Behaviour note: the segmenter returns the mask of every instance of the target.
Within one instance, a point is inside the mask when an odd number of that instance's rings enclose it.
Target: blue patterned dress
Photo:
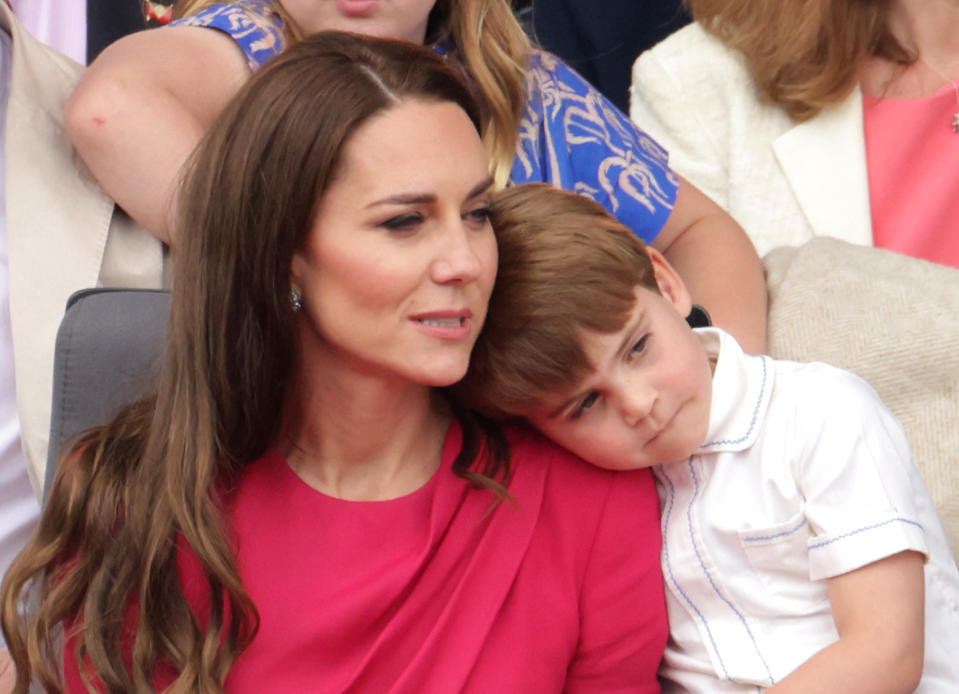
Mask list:
[[[511,173],[512,183],[543,182],[592,197],[645,241],[651,242],[665,225],[675,201],[680,179],[668,168],[668,153],[600,93],[560,59],[550,53],[536,50],[530,57],[523,117],[519,126],[516,158]],[[202,26],[220,30],[230,35],[244,52],[251,70],[256,70],[286,47],[283,23],[268,0],[238,0],[232,3],[214,5],[196,15],[176,21],[172,25]]]

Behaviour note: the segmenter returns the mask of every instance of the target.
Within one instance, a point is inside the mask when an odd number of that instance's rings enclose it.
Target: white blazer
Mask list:
[[[857,89],[842,103],[829,108],[807,122],[797,124],[780,107],[760,102],[742,55],[730,49],[693,22],[642,54],[634,64],[631,92],[631,118],[669,151],[671,167],[715,200],[743,226],[762,255],[778,245],[799,245],[816,236],[829,236],[864,245],[873,244],[862,115],[862,93]]]
[[[6,3],[0,2],[0,27],[11,35],[13,43],[11,81],[6,119],[6,193],[11,317],[18,407],[22,442],[33,487],[39,495],[44,478],[50,424],[53,358],[56,333],[68,298],[75,290],[97,286],[162,287],[164,248],[154,237],[120,213],[114,214],[114,203],[98,185],[74,151],[63,125],[64,104],[84,68],[39,43],[21,26]]]

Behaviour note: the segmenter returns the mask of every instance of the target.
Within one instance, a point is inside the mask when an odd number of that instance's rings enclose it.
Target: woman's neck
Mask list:
[[[308,373],[296,381],[298,389],[286,417],[287,426],[280,447],[290,465],[304,481],[325,494],[348,500],[376,501],[400,497],[418,489],[430,479],[439,466],[450,415],[440,396],[428,386],[358,372],[325,370],[321,378],[311,378]]]
[[[934,63],[941,70],[959,72],[959,0],[897,0],[891,8],[889,20],[890,28],[894,34],[906,47],[915,51],[921,56]]]
[[[872,60],[865,66],[862,79],[863,91],[867,94],[892,98],[921,98],[931,96],[947,82],[959,79],[959,0],[897,0],[890,9],[889,25],[893,34],[907,50],[912,51],[919,59],[907,66],[896,65],[884,60]]]

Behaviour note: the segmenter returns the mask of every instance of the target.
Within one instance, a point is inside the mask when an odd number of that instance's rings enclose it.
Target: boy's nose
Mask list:
[[[635,427],[649,415],[656,398],[656,391],[644,383],[632,382],[622,389],[619,400],[623,419],[630,427]]]

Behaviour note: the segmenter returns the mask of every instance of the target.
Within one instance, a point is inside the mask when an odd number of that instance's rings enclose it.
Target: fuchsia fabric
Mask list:
[[[887,99],[864,97],[864,119],[874,245],[954,267],[959,267],[959,146],[959,133],[954,132],[951,125],[955,114],[959,114],[959,101],[952,85],[946,84],[932,96],[924,99]]]
[[[245,585],[261,615],[259,634],[229,672],[227,692],[364,692],[390,694],[522,692],[526,694],[659,692],[656,672],[668,637],[660,564],[659,502],[650,472],[611,473],[591,467],[533,433],[517,429],[509,432],[515,474],[509,488],[516,503],[502,502],[490,513],[492,494],[468,486],[450,467],[460,446],[460,427],[453,425],[447,437],[441,468],[427,485],[408,496],[385,502],[351,502],[325,496],[304,483],[276,452],[250,464],[229,503],[228,515],[238,540],[237,562]],[[204,584],[191,554],[182,562],[185,591],[202,614],[204,601],[195,587]],[[68,692],[81,692],[74,666]]]

